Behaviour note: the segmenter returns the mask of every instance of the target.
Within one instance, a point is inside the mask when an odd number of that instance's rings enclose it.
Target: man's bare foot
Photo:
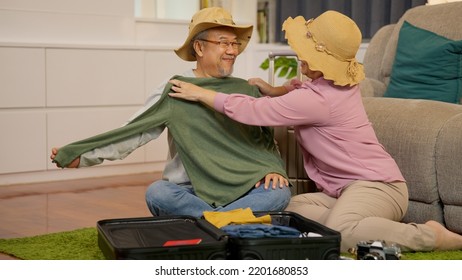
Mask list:
[[[425,224],[430,227],[435,231],[436,237],[436,241],[434,250],[440,250],[438,251],[449,250],[462,250],[462,235],[452,232],[436,221],[431,220],[425,223]]]

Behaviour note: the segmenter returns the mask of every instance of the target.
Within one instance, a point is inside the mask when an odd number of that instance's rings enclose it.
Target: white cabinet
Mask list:
[[[117,105],[135,105],[144,103],[144,52],[136,50],[84,49],[47,49],[46,58],[47,102],[47,106],[52,107],[106,106]]]
[[[148,94],[170,75],[182,72],[190,65],[176,58],[170,48],[151,49],[106,47],[58,46],[53,45],[27,46],[9,44],[0,48],[0,130],[3,134],[0,138],[0,152],[2,156],[0,163],[0,185],[27,181],[60,179],[153,171],[161,171],[167,158],[168,148],[166,137],[166,132],[159,138],[138,149],[122,161],[106,162],[102,165],[104,171],[94,171],[99,167],[86,168],[76,171],[61,171],[49,160],[49,154],[52,147],[57,147],[119,127],[135,112],[143,105]],[[120,166],[111,170],[110,166]]]
[[[19,108],[44,107],[46,102],[45,97],[46,84],[45,79],[45,50],[41,48],[20,48],[0,47],[0,108]]]
[[[27,110],[19,109],[17,110],[0,110],[0,129],[1,133],[0,142],[0,152],[1,156],[0,163],[0,169],[2,174],[8,173],[25,172],[40,171],[46,169],[46,160],[47,156],[46,149],[46,115],[43,111],[35,110]]]

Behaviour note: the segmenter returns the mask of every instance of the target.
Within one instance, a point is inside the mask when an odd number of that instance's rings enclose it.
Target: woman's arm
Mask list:
[[[170,96],[187,100],[191,101],[200,102],[210,107],[213,107],[214,99],[216,95],[215,91],[205,89],[192,84],[173,79],[173,80],[168,81],[173,84],[172,89],[176,92],[170,94]],[[266,96],[275,97],[280,96],[285,94],[289,91],[286,86],[282,86],[274,87],[264,81],[260,78],[252,78],[248,80],[249,84],[257,86],[262,94]]]
[[[173,97],[202,103],[221,113],[223,113],[232,119],[248,125],[267,126],[280,126],[299,125],[316,124],[325,121],[329,116],[329,107],[324,97],[318,94],[312,94],[312,90],[295,90],[290,93],[280,96],[272,98],[268,97],[255,98],[244,94],[224,94],[202,88],[189,83],[176,80],[171,80],[172,88],[175,93],[168,94]]]

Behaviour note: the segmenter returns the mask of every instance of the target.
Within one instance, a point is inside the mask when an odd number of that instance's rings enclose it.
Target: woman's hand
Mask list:
[[[281,188],[290,186],[289,185],[288,180],[283,176],[277,173],[270,173],[266,175],[264,179],[264,188],[267,189],[268,189],[271,182],[272,180],[272,188],[275,189],[278,187]],[[261,181],[260,181],[256,183],[255,186],[257,188],[261,185]]]
[[[213,108],[214,99],[217,92],[210,90],[202,88],[193,84],[178,80],[173,79],[169,81],[172,85],[172,89],[174,92],[168,94],[172,97],[196,102],[200,102]]]
[[[286,94],[287,92],[286,88],[282,86],[274,87],[262,79],[260,78],[251,78],[247,80],[249,84],[257,86],[262,94],[266,96],[274,97]]]
[[[268,83],[263,80],[264,79],[258,78],[251,78],[247,80],[250,85],[254,85],[257,86],[262,94],[267,96],[271,96],[271,91],[273,87]]]

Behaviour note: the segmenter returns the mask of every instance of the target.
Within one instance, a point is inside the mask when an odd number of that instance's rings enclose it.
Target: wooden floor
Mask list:
[[[146,205],[144,196],[146,188],[154,181],[160,179],[161,173],[146,173],[123,176],[119,176],[54,182],[24,185],[0,186],[0,238],[11,238],[40,235],[48,233],[67,231],[85,227],[95,227],[97,221],[104,219],[131,217],[145,217],[151,215]],[[0,254],[0,259],[11,259],[11,257]]]

